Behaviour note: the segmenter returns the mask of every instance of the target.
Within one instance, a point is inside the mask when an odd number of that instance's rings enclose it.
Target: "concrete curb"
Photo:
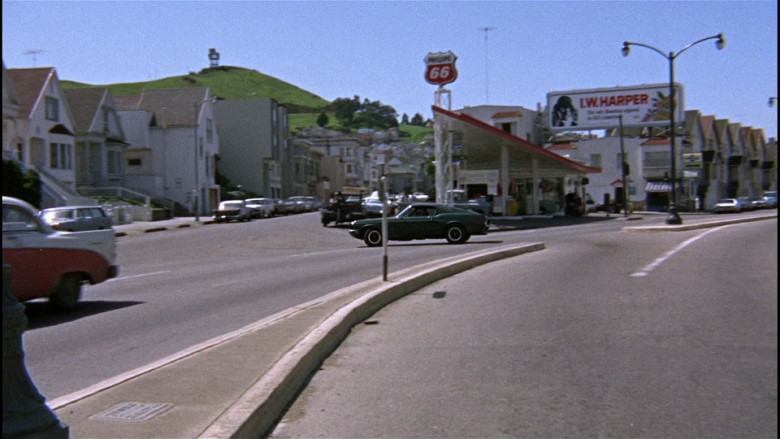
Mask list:
[[[628,232],[659,232],[680,231],[684,231],[707,228],[722,226],[740,223],[757,221],[777,218],[777,214],[772,215],[765,215],[750,217],[743,217],[727,220],[717,220],[691,224],[676,225],[648,226],[625,227],[621,230]]]
[[[457,273],[494,261],[544,249],[544,243],[536,243],[504,247],[439,261],[424,269],[415,268],[393,273],[397,280],[388,282],[344,306],[327,318],[324,322],[313,329],[299,342],[276,362],[271,369],[210,425],[199,437],[204,438],[229,438],[262,437],[268,434],[312,374],[348,335],[352,327],[369,317],[386,305],[429,284]]]

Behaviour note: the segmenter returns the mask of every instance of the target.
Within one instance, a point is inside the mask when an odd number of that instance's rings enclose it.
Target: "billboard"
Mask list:
[[[622,87],[576,90],[547,93],[548,125],[552,130],[564,130],[568,131],[613,128],[619,126],[619,116],[623,115],[623,126],[650,126],[669,125],[671,117],[669,94],[669,83]],[[675,82],[675,119],[679,121],[683,120],[683,89],[681,84]]]

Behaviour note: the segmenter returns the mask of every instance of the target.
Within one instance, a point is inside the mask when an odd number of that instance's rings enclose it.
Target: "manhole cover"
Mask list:
[[[90,419],[112,421],[145,421],[165,411],[174,405],[170,403],[152,403],[130,402],[125,402],[117,405],[101,413],[91,416]]]

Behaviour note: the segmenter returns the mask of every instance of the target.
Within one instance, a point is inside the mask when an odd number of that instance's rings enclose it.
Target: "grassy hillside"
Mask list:
[[[80,83],[63,79],[60,82],[64,88],[107,87],[114,96],[132,95],[140,94],[143,89],[184,88],[189,87],[209,87],[213,95],[226,99],[234,99],[254,97],[271,97],[288,109],[290,130],[294,132],[303,127],[317,126],[316,119],[321,112],[325,111],[329,118],[329,127],[344,130],[333,113],[326,110],[330,102],[312,93],[286,82],[250,69],[228,66],[221,66],[212,68],[206,68],[197,73],[191,71],[188,75],[176,76],[142,82],[97,85]],[[432,132],[431,128],[420,127],[409,125],[400,125],[402,140],[418,143],[427,134]]]
[[[286,106],[291,113],[319,111],[331,103],[316,95],[291,84],[256,71],[237,67],[222,66],[211,68],[206,68],[197,73],[191,72],[187,75],[170,77],[143,82],[97,85],[85,84],[61,79],[62,87],[67,88],[94,87],[107,87],[114,96],[139,94],[144,88],[168,88],[209,87],[213,95],[227,99],[233,99],[253,97],[269,97]]]

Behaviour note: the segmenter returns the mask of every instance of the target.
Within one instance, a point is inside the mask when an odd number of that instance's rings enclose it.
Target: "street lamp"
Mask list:
[[[678,52],[671,51],[667,54],[661,50],[653,46],[643,43],[625,41],[623,44],[622,53],[625,58],[629,55],[631,45],[641,46],[652,50],[658,53],[664,57],[669,61],[669,70],[670,74],[669,89],[670,120],[671,166],[671,175],[672,195],[669,207],[669,214],[666,219],[666,224],[682,224],[682,219],[677,212],[676,159],[675,132],[675,109],[674,86],[674,60],[687,49],[701,42],[712,39],[717,39],[716,46],[720,51],[725,45],[725,39],[722,32],[718,34],[700,39],[686,46]]]

